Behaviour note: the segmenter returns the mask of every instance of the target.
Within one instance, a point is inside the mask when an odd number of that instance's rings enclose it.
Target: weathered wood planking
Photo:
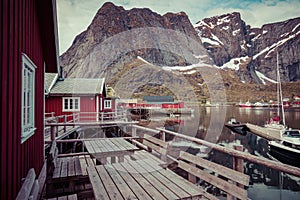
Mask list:
[[[116,170],[120,171],[124,171],[125,173],[129,173],[141,186],[151,197],[151,198],[161,200],[166,199],[168,199],[159,192],[149,181],[142,176],[140,172],[139,172],[132,166],[128,163],[121,163],[120,165],[116,165],[114,166]]]
[[[20,200],[37,199],[39,189],[39,185],[37,180],[35,180],[36,176],[35,172],[33,168],[31,168],[28,172],[28,173],[16,198],[16,200]]]
[[[114,182],[124,198],[125,199],[137,199],[137,197],[127,184],[125,180],[121,177],[119,173],[113,169],[113,167],[106,165],[105,164],[105,169],[106,169],[110,176],[114,181]]]
[[[150,173],[147,172],[142,166],[137,164],[138,163],[133,162],[129,164],[132,166],[130,167],[132,167],[144,177],[157,191],[161,191],[160,192],[165,198],[170,199],[178,199],[179,197],[171,191],[163,184],[156,178]]]
[[[210,170],[227,178],[243,185],[248,185],[249,183],[249,176],[242,173],[229,168],[223,166],[212,162],[207,160],[191,154],[186,152],[181,151],[180,154],[180,158],[184,159],[185,160],[196,164],[206,169]]]
[[[211,174],[205,171],[187,163],[181,160],[178,163],[178,167],[193,175],[198,177],[203,180],[219,188],[227,193],[236,197],[240,199],[247,199],[247,191],[244,189],[239,187],[234,184],[227,181]],[[187,160],[195,164],[203,167],[207,165],[211,168],[209,169],[215,169],[211,166],[217,167],[215,165],[208,165],[207,162],[211,162],[206,160],[202,162],[196,162],[198,161],[197,156],[191,155],[185,155],[189,153],[183,152],[185,153],[181,153],[181,155],[180,159]],[[218,171],[219,167],[218,166],[214,172],[218,174]],[[246,175],[242,174],[244,175],[242,176],[248,176]],[[206,163],[206,165],[204,164],[202,163]],[[228,176],[230,175],[225,175]],[[239,181],[242,182],[244,181]]]
[[[94,189],[93,190],[95,199],[100,200],[105,200],[109,199],[109,197],[106,191],[102,181],[101,180],[98,174],[98,173],[102,173],[100,168],[96,169],[97,168],[90,166],[92,167],[87,167],[87,170],[89,177],[91,183],[93,188],[96,188]]]
[[[132,155],[134,150],[139,150],[139,148],[128,142],[124,139],[120,138],[108,138],[104,139],[100,139],[91,141],[85,141],[84,143],[89,153],[103,164],[106,164],[108,160],[107,158],[111,158],[111,163],[115,163],[116,161],[116,157],[118,157],[119,162],[123,162],[124,160],[124,156],[127,155]]]
[[[117,187],[115,187],[115,185],[113,181],[110,176],[102,164],[101,166],[97,167],[97,171],[99,175],[101,180],[102,180],[105,185],[106,191],[108,192],[108,196],[112,199],[123,199],[123,198]]]
[[[149,141],[158,145],[164,148],[167,148],[168,147],[168,143],[163,141],[159,139],[146,134],[144,134],[144,138]]]

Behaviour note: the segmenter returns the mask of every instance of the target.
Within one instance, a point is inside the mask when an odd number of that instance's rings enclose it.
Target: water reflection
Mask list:
[[[200,110],[199,116],[200,121],[198,127],[196,137],[222,145],[231,147],[234,145],[239,144],[243,145],[245,151],[257,156],[271,159],[268,153],[268,143],[265,139],[250,133],[245,136],[233,133],[228,129],[224,127],[224,122],[227,122],[230,118],[234,117],[241,122],[248,122],[253,124],[262,125],[277,111],[276,108],[257,108],[253,109],[249,108],[227,107],[225,120],[218,119],[217,115],[212,116],[211,113],[215,112],[225,112],[221,107],[201,107]],[[276,195],[281,194],[284,199],[300,199],[300,178],[280,173],[281,172],[253,163],[245,162],[244,163],[244,170],[250,177],[249,197],[253,199],[261,199],[262,196],[258,197],[258,194],[264,194],[263,199],[271,199],[273,200]],[[228,167],[232,167],[232,158],[225,154],[211,150],[212,149],[206,150],[206,155],[209,159]],[[285,112],[286,123],[289,127],[300,128],[300,108],[295,109],[286,109]],[[192,119],[185,119],[184,126],[188,126],[190,124],[189,120],[194,120]],[[280,177],[282,177],[282,186],[280,183]],[[177,145],[184,145],[182,142]],[[217,133],[220,129],[222,133]],[[193,147],[194,151],[198,147]],[[280,195],[274,199],[279,199]],[[201,151],[199,150],[199,155],[201,155]],[[185,145],[189,145],[187,142]]]

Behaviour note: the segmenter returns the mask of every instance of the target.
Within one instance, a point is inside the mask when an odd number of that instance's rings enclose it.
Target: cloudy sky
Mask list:
[[[264,24],[287,20],[291,18],[300,17],[300,0],[167,0],[111,0],[115,5],[122,6],[126,9],[137,8],[142,8],[146,7],[160,14],[164,14],[168,12],[175,12],[175,13],[183,11],[187,13],[192,23],[194,24],[203,19],[209,17],[229,13],[235,11],[240,12],[243,20],[252,27],[260,27]],[[106,1],[102,0],[57,0],[58,21],[60,54],[64,53],[71,45],[76,35],[77,35],[86,29],[91,22],[97,11]]]

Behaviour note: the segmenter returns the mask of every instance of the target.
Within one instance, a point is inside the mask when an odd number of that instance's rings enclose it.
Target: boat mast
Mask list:
[[[277,93],[278,97],[277,95],[278,99],[278,115],[279,113],[279,105],[281,105],[282,113],[283,123],[284,127],[286,125],[285,122],[285,117],[284,110],[283,99],[282,90],[280,77],[279,66],[279,59],[278,50],[277,52],[277,79],[278,83],[277,85],[278,91]],[[280,100],[279,102],[279,98],[280,96]]]

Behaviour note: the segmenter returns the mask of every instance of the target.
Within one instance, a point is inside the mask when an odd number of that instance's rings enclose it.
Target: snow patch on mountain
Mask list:
[[[263,74],[260,72],[256,70],[255,71],[255,72],[258,77],[262,82],[265,86],[266,82],[267,81],[272,83],[276,83],[278,82],[274,80],[267,77]]]
[[[255,59],[261,55],[267,52],[268,52],[266,56],[264,57],[266,58],[270,57],[270,53],[271,55],[277,48],[285,43],[290,40],[294,38],[299,34],[300,34],[300,31],[296,32],[298,33],[291,34],[287,37],[282,39],[268,47],[267,47],[261,51],[257,54],[253,56],[253,59]]]
[[[220,67],[222,69],[232,69],[236,71],[239,70],[240,66],[240,64],[248,62],[249,58],[248,56],[244,56],[246,57],[235,58],[231,59],[231,60]]]

